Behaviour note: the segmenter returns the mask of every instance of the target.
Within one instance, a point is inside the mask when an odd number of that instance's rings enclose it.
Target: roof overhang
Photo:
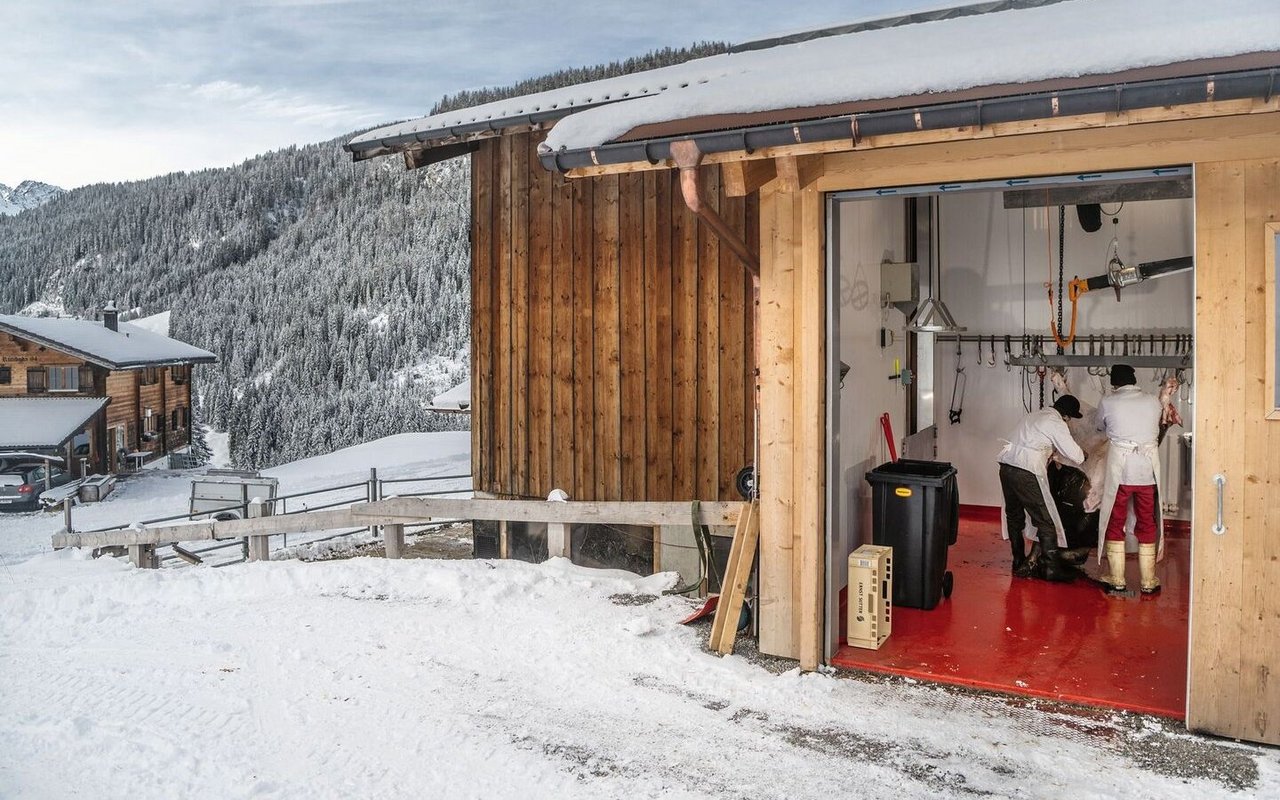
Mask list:
[[[74,437],[110,403],[108,397],[89,398],[27,397],[0,398],[0,411],[4,410],[6,405],[22,405],[27,412],[44,413],[55,418],[53,424],[45,425],[42,431],[40,425],[22,424],[25,420],[15,420],[13,413],[6,415],[17,430],[7,428],[0,424],[0,457],[7,451],[24,451],[46,449],[59,449]],[[40,435],[31,435],[34,429]]]
[[[1102,113],[1118,115],[1136,111],[1246,101],[1273,103],[1280,88],[1280,52],[1271,51],[1224,58],[1202,60],[1102,75],[980,87],[953,92],[816,107],[783,109],[756,113],[691,118],[637,127],[615,141],[591,148],[541,153],[539,159],[546,169],[563,172],[639,164],[655,168],[671,167],[671,142],[693,139],[705,155],[740,153],[749,156],[758,151],[807,145],[827,145],[826,152],[857,149],[866,138],[959,129],[982,130],[998,124],[1044,120],[1064,120]]]

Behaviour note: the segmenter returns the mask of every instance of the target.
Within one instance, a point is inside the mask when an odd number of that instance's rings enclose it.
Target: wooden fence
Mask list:
[[[548,525],[548,549],[551,556],[568,556],[570,524],[640,525],[644,526],[691,525],[695,515],[699,524],[711,526],[735,526],[746,504],[739,502],[701,502],[694,511],[689,502],[564,502],[424,497],[397,497],[338,508],[267,516],[271,501],[250,505],[249,518],[224,521],[210,520],[79,533],[67,532],[52,535],[52,547],[127,547],[132,562],[139,567],[156,567],[155,547],[185,542],[247,539],[250,560],[269,559],[268,542],[270,535],[326,531],[347,528],[382,527],[387,558],[400,558],[404,548],[404,526],[456,519],[544,523]]]

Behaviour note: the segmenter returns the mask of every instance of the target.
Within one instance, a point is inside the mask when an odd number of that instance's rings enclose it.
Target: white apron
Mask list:
[[[1105,478],[1101,499],[1098,533],[1097,556],[1100,563],[1104,554],[1106,533],[1114,506],[1121,480],[1126,456],[1130,453],[1137,453],[1150,461],[1155,478],[1156,495],[1155,504],[1157,542],[1157,560],[1164,559],[1164,544],[1162,506],[1163,491],[1161,483],[1161,470],[1159,460],[1158,447],[1156,443],[1143,444],[1121,440],[1112,440],[1107,452]]]
[[[1053,453],[1053,447],[1038,449],[1017,446],[1006,440],[1000,440],[1005,445],[1000,452],[1000,456],[1013,452],[1018,462],[1016,466],[1027,470],[1036,476],[1047,511],[1056,531],[1058,548],[1067,548],[1067,541],[1064,526],[1057,511],[1055,502],[1052,496],[1048,480],[1047,465]],[[1008,540],[1011,535],[1008,527],[1002,492],[1002,507],[1001,522],[1003,539]],[[1039,541],[1034,525],[1027,525],[1022,532],[1025,539],[1034,542]]]

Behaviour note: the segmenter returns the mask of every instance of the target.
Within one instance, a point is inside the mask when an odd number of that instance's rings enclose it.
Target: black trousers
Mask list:
[[[1026,515],[1030,515],[1033,524],[1037,530],[1039,539],[1043,546],[1047,543],[1056,548],[1057,533],[1035,474],[1027,470],[1002,463],[999,468],[999,476],[1004,500],[1007,529],[1011,538],[1022,536]]]

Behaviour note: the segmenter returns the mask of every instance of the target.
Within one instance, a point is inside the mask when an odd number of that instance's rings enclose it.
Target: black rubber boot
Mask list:
[[[1025,541],[1024,537],[1019,533],[1012,533],[1009,540],[1012,554],[1012,573],[1014,577],[1028,577],[1030,572],[1030,563],[1027,556]]]
[[[1041,555],[1037,572],[1043,580],[1054,582],[1072,582],[1076,576],[1076,571],[1061,561],[1056,539],[1056,534],[1052,531],[1047,534],[1039,533]]]

